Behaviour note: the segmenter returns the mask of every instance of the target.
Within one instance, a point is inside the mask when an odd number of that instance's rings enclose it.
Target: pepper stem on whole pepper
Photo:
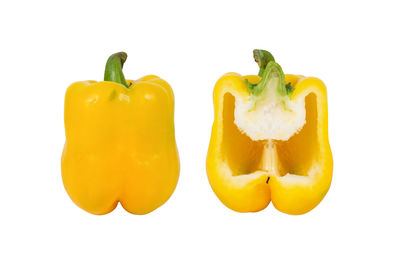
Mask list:
[[[120,52],[113,54],[108,58],[105,69],[104,77],[104,81],[110,81],[118,83],[123,85],[127,88],[129,88],[129,86],[126,81],[122,70],[125,62],[127,58],[127,54],[124,52]]]

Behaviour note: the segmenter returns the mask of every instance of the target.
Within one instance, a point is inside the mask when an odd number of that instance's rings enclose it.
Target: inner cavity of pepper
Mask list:
[[[317,156],[319,150],[317,126],[317,105],[315,93],[307,95],[305,100],[306,114],[306,122],[302,129],[285,141],[271,139],[255,141],[239,130],[237,126],[234,122],[235,98],[232,94],[226,93],[224,97],[223,122],[223,132],[222,151],[225,160],[231,170],[233,175],[243,175],[252,173],[256,171],[264,171],[269,177],[281,177],[287,174],[291,174],[307,176],[313,161]],[[263,123],[262,121],[257,123]]]

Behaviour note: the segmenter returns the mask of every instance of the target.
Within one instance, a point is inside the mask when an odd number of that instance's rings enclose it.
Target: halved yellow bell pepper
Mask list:
[[[333,163],[328,137],[328,116],[326,88],[322,81],[316,78],[291,75],[285,75],[270,53],[263,50],[254,50],[254,56],[260,67],[259,75],[242,76],[236,73],[227,73],[219,79],[214,88],[214,112],[215,116],[207,158],[207,170],[209,181],[216,195],[228,207],[239,212],[256,212],[266,208],[271,201],[278,210],[290,214],[303,214],[317,206],[327,193],[331,183]]]
[[[74,203],[86,211],[95,214],[105,214],[110,212],[117,206],[118,202],[129,212],[136,214],[145,214],[154,210],[166,202],[173,192],[177,184],[179,173],[179,161],[174,132],[174,98],[172,89],[167,82],[154,75],[147,76],[135,81],[126,81],[122,72],[123,65],[128,55],[122,52],[111,56],[106,64],[105,78],[104,82],[87,81],[74,83],[67,90],[65,98],[65,125],[66,141],[62,157],[62,175],[65,188]]]

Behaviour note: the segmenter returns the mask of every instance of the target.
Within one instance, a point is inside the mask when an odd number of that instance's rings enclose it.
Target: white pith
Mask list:
[[[282,96],[277,93],[276,90],[267,90],[262,96],[258,97],[251,96],[249,99],[243,99],[236,96],[234,114],[235,118],[234,122],[240,130],[253,140],[265,140],[269,139],[280,140],[287,140],[296,133],[301,130],[306,121],[305,98],[295,101],[291,101],[288,96]],[[274,88],[274,84],[270,87]]]

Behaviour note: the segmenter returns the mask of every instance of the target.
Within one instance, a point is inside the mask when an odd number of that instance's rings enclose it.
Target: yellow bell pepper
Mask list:
[[[135,81],[125,81],[122,68],[127,56],[124,52],[111,55],[107,62],[104,81],[100,82],[92,81],[74,82],[67,90],[65,98],[65,125],[66,141],[62,156],[62,175],[65,188],[73,202],[86,211],[93,214],[105,214],[110,212],[117,206],[118,202],[129,212],[136,214],[145,214],[154,210],[166,202],[173,192],[177,184],[179,173],[179,161],[174,132],[174,98],[172,89],[167,82],[154,75],[147,76]]]
[[[328,116],[326,88],[322,81],[316,78],[291,75],[285,75],[270,53],[263,50],[254,50],[254,57],[260,68],[259,75],[242,76],[236,73],[227,73],[219,79],[214,88],[214,121],[207,159],[207,171],[210,184],[218,197],[227,207],[239,212],[256,212],[266,208],[271,201],[279,211],[289,214],[304,214],[317,206],[327,193],[331,183],[333,163],[328,137]]]

